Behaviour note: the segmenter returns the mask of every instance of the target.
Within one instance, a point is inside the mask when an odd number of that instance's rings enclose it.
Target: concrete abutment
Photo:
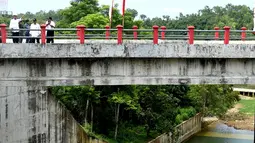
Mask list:
[[[51,94],[47,87],[41,87],[36,85],[34,86],[1,86],[0,89],[0,143],[86,143],[92,140],[84,131],[81,127],[75,120],[72,116]]]

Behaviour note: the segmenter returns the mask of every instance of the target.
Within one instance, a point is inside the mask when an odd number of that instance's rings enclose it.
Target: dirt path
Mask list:
[[[227,113],[226,114],[226,115],[223,120],[223,122],[229,126],[233,127],[237,129],[250,130],[254,131],[254,115],[247,115],[239,112],[239,109],[243,107],[243,105],[238,103],[238,104],[235,105],[234,108],[229,109]]]
[[[235,105],[234,108],[229,109],[226,114],[230,115],[231,114],[240,112],[239,111],[239,109],[243,107],[243,105],[239,103]]]
[[[249,116],[247,117],[243,120],[235,120],[225,121],[224,123],[228,125],[229,126],[233,127],[237,129],[248,130],[254,131],[254,118],[253,116]]]

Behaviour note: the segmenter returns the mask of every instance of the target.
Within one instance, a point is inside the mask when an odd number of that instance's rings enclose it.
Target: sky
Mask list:
[[[236,5],[246,5],[250,7],[254,7],[255,5],[255,0],[200,0],[126,0],[126,8],[130,8],[135,9],[138,11],[139,15],[144,14],[148,16],[149,17],[160,17],[163,15],[168,15],[173,18],[174,18],[179,15],[180,11],[184,14],[189,14],[197,12],[198,10],[202,9],[207,5],[211,7],[216,6],[224,6],[229,3]],[[53,10],[62,9],[69,6],[70,4],[70,0],[0,0],[0,6],[2,1],[8,1],[8,9],[9,11],[13,11],[15,13],[24,13],[28,11],[33,12],[33,13],[42,10],[48,11],[49,10]],[[99,5],[105,4],[109,5],[111,4],[111,0],[99,0]],[[119,9],[121,9],[122,1],[123,0],[115,0],[115,3],[119,3]]]

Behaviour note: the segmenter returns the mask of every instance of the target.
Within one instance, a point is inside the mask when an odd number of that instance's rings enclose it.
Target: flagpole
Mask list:
[[[124,25],[125,19],[124,21],[125,15],[125,0],[123,0],[122,11],[122,25],[124,29]]]
[[[122,25],[124,29],[124,14],[122,17]]]
[[[112,27],[112,18],[113,10],[114,0],[112,0],[112,3],[109,9],[109,14],[110,26],[110,30]]]

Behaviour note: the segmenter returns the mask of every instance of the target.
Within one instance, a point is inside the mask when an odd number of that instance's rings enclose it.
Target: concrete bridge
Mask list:
[[[188,44],[187,42],[173,41],[161,41],[156,45],[149,41],[126,41],[122,44],[117,44],[110,41],[87,41],[87,44],[73,44],[69,43],[63,44],[0,44],[0,143],[21,142],[21,143],[34,142],[67,142],[88,142],[88,137],[81,128],[70,115],[51,95],[47,88],[49,86],[82,85],[118,85],[141,84],[159,85],[164,84],[255,84],[254,76],[255,64],[255,44],[228,44],[212,43]]]
[[[79,44],[54,44],[50,45],[26,44],[2,44],[0,51],[0,86],[8,86],[17,85],[22,86],[28,83],[35,84],[42,86],[77,85],[118,85],[141,84],[147,85],[174,84],[255,84],[254,70],[255,58],[255,44],[221,44],[203,43],[190,45],[186,42],[172,41],[165,41],[157,45],[144,41],[127,41],[125,44],[119,45],[115,43],[101,41],[100,43],[91,42],[83,45]]]
[[[149,85],[178,84],[255,84],[255,42],[239,41],[236,42],[227,40],[221,41],[197,41],[192,38],[192,29],[190,30],[188,42],[186,41],[159,40],[154,28],[154,36],[152,41],[140,40],[122,41],[122,33],[118,33],[117,41],[106,40],[86,40],[84,45],[84,36],[82,33],[79,40],[58,40],[56,44],[45,44],[45,35],[42,35],[42,44],[10,44],[6,38],[5,31],[1,29],[3,44],[0,44],[0,143],[11,143],[16,142],[23,143],[32,142],[67,143],[85,143],[89,142],[89,138],[79,125],[63,107],[52,96],[47,87],[52,86],[81,85],[128,85],[132,84]]]
[[[240,95],[246,96],[255,97],[255,89],[251,89],[241,88],[233,88],[233,91],[236,91],[240,93]]]

